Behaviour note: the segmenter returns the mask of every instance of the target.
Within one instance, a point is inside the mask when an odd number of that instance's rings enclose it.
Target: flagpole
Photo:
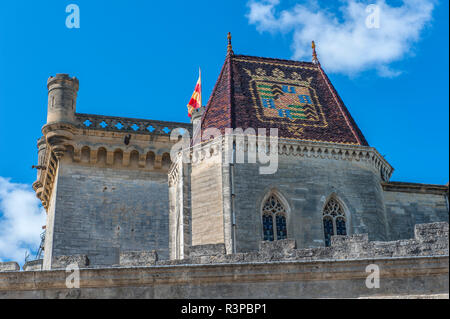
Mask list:
[[[200,86],[200,109],[203,105],[202,104],[202,91],[201,76],[201,69],[199,66],[199,70]]]

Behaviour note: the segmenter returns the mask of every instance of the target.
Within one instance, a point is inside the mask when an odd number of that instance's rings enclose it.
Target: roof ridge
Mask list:
[[[306,61],[291,60],[287,59],[273,58],[264,57],[247,55],[236,55],[235,53],[234,57],[239,58],[249,58],[262,60],[271,61],[275,61],[288,63],[293,64],[291,63],[302,64],[306,64],[316,66],[314,63]]]
[[[341,104],[336,95],[337,91],[336,93],[334,87],[332,90],[332,85],[327,76],[326,77],[323,70],[319,65],[319,69],[320,73],[337,104],[339,109],[344,117],[345,120],[348,126],[359,144],[363,144],[362,143],[358,135],[355,131],[348,118],[346,113],[344,112]]]
[[[207,102],[205,111],[202,116],[201,121],[202,124],[203,122],[203,121],[207,114],[210,108],[210,104],[211,104],[217,90],[219,84],[224,72],[227,61],[227,58],[226,58],[222,66],[221,70],[217,79],[214,87]]]
[[[328,87],[334,98],[349,127],[355,137],[357,141],[360,145],[369,145],[362,132],[351,115],[342,99],[334,86],[331,82],[328,76],[323,69],[319,63],[318,67],[321,74]]]
[[[234,55],[233,51],[229,51],[231,52],[227,55],[227,59],[229,59],[229,70],[228,74],[229,88],[229,95],[230,111],[229,109],[230,115],[230,123],[231,127],[234,127],[235,123],[234,106],[234,91],[233,70],[233,65],[232,58]]]

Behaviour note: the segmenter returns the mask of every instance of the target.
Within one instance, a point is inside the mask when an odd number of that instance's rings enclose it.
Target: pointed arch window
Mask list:
[[[342,206],[335,198],[331,198],[325,206],[323,213],[323,220],[325,243],[326,248],[331,245],[331,237],[336,234],[337,235],[347,235],[346,218],[344,210]]]
[[[262,212],[263,234],[264,241],[271,241],[285,239],[287,238],[286,208],[277,196],[273,194],[268,197],[263,206]]]

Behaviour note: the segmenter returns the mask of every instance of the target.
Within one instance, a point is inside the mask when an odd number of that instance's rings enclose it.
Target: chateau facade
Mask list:
[[[79,80],[66,74],[58,74],[48,80],[48,116],[38,143],[38,166],[37,179],[33,186],[47,213],[47,221],[42,270],[59,269],[63,259],[82,260],[87,268],[188,264],[202,256],[222,256],[221,262],[243,260],[259,253],[271,245],[285,251],[308,251],[310,261],[320,257],[333,259],[427,255],[431,248],[423,248],[418,224],[435,223],[427,229],[427,236],[448,236],[448,185],[430,185],[389,181],[394,170],[384,157],[368,143],[314,55],[313,62],[303,62],[235,55],[229,44],[226,59],[206,107],[196,110],[190,124],[76,113]],[[180,127],[192,137],[190,148],[171,157],[171,150],[179,140],[170,138],[171,132]],[[276,155],[276,170],[270,174],[261,174],[260,168],[271,164],[248,161],[250,153],[262,150],[265,155]],[[448,288],[448,248],[439,241],[439,245],[431,249],[435,255],[446,256],[440,263],[447,266],[447,280],[439,284],[430,280],[439,293]],[[349,250],[338,253],[334,249],[340,238],[354,238],[360,253],[352,255]],[[274,147],[269,136],[252,140],[252,130],[257,133],[259,128],[277,128],[278,138]],[[388,244],[390,253],[380,254],[378,242],[403,242],[416,248],[399,252],[399,244]],[[226,134],[227,129],[241,129],[249,134],[243,140]],[[244,161],[236,161],[237,152],[244,154]],[[270,259],[260,257],[270,266]],[[222,134],[209,135],[214,130]],[[416,264],[413,259],[406,267]],[[424,294],[434,292],[430,287]],[[355,296],[365,295],[358,291]]]

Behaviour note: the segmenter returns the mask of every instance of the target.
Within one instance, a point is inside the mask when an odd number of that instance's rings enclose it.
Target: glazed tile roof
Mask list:
[[[210,98],[202,118],[202,131],[208,128],[218,128],[224,133],[224,128],[255,128],[278,128],[280,137],[287,138],[369,146],[367,142],[325,73],[319,65],[311,63],[228,54]]]

